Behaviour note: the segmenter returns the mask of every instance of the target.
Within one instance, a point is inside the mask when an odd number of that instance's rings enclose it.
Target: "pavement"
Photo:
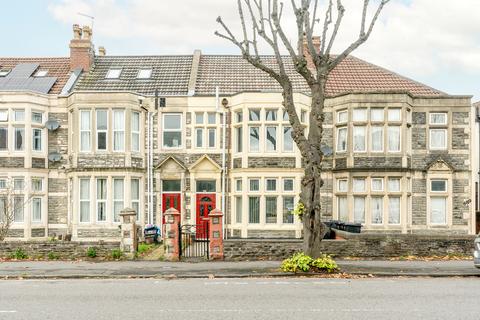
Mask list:
[[[284,273],[279,269],[281,261],[250,261],[234,262],[226,261],[182,262],[136,261],[94,262],[82,261],[11,261],[0,263],[0,279],[55,279],[110,278],[220,278],[273,277],[306,276],[314,276],[319,274],[300,274]],[[471,260],[451,261],[404,261],[358,260],[338,260],[338,264],[341,272],[353,275],[361,275],[381,277],[396,277],[400,276],[417,277],[480,277],[480,269],[476,269]]]
[[[16,320],[21,319],[79,320],[84,319],[106,320],[119,319],[156,319],[237,320],[252,319],[259,320],[304,319],[366,320],[387,319],[391,320],[418,319],[425,320],[448,319],[479,320],[478,298],[476,294],[480,285],[480,278],[367,278],[353,279],[293,278],[189,279],[174,281],[159,279],[108,279],[0,281],[0,319]]]

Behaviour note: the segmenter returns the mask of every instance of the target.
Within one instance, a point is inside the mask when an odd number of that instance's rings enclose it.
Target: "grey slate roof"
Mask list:
[[[188,56],[109,56],[95,57],[95,63],[92,69],[87,73],[82,76],[75,87],[75,90],[102,91],[131,91],[146,95],[154,95],[157,88],[159,90],[159,94],[163,96],[180,95],[187,95],[192,63],[192,55]],[[122,71],[119,79],[104,79],[107,73],[110,68],[121,68]],[[138,70],[143,68],[152,68],[152,72],[151,79],[137,79]]]
[[[219,86],[222,95],[230,95],[242,92],[280,92],[281,88],[273,78],[252,66],[239,55],[200,55],[198,69],[193,66],[193,55],[189,56],[114,56],[96,57],[94,66],[90,72],[83,75],[77,84],[74,90],[105,91],[131,91],[146,95],[153,95],[157,88],[161,96],[182,95],[187,95],[189,82],[193,70],[197,70],[194,86],[196,95],[215,95],[215,86]],[[327,96],[335,96],[350,93],[378,93],[401,92],[409,93],[414,96],[445,96],[445,93],[354,57],[350,56],[337,66],[331,73],[327,83]],[[285,57],[285,64],[287,71],[291,76],[295,92],[310,92],[304,80],[294,69],[292,61],[289,57]],[[148,80],[136,79],[138,70],[145,67],[153,67],[152,79]],[[105,79],[106,74],[110,68],[123,68],[122,73],[119,80]],[[263,61],[274,69],[276,64],[273,56],[263,56]]]

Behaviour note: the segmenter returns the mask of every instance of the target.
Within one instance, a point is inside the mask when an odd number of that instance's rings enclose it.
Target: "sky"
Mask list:
[[[238,49],[228,42],[215,36],[214,31],[220,29],[215,19],[220,15],[236,34],[240,30],[236,0],[21,0],[11,1],[3,0],[2,7],[7,14],[3,15],[0,24],[0,57],[35,56],[69,56],[68,44],[72,36],[72,24],[91,25],[92,20],[78,13],[93,16],[93,38],[96,47],[105,46],[108,55],[191,54],[196,48],[207,54],[239,54]],[[473,101],[480,101],[480,22],[480,0],[390,0],[376,25],[370,38],[362,47],[355,51],[353,55],[450,94],[473,95]],[[362,0],[342,0],[346,11],[333,52],[341,52],[359,34]],[[291,9],[287,3],[284,8],[283,23],[291,39],[295,41],[295,25]],[[371,0],[369,14],[370,18],[379,0]],[[269,53],[267,46],[262,46],[262,52]]]

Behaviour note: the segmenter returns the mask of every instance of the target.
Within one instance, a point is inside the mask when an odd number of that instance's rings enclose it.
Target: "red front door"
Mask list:
[[[216,201],[216,194],[197,194],[196,209],[196,214],[197,234],[197,238],[206,237],[205,232],[207,231],[204,227],[206,223],[202,218],[208,218],[210,212],[215,209]]]
[[[179,193],[163,193],[162,198],[162,209],[163,213],[170,208],[174,208],[180,212],[181,212],[181,201],[180,203],[181,198],[181,194]],[[163,214],[163,224],[165,224],[165,217]]]

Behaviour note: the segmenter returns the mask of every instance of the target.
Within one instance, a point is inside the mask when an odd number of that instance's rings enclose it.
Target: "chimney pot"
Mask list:
[[[101,46],[98,48],[98,52],[99,56],[104,56],[106,55],[106,51],[105,47]]]
[[[72,71],[79,68],[85,71],[89,70],[93,63],[95,51],[91,40],[92,32],[91,28],[87,26],[83,27],[83,29],[76,24],[73,27],[73,38],[70,42],[70,67]]]
[[[73,35],[75,40],[80,40],[82,35],[82,30],[79,26],[78,24],[74,24],[73,27]]]
[[[92,32],[91,28],[88,26],[84,26],[83,29],[83,39],[86,40],[91,40]]]

